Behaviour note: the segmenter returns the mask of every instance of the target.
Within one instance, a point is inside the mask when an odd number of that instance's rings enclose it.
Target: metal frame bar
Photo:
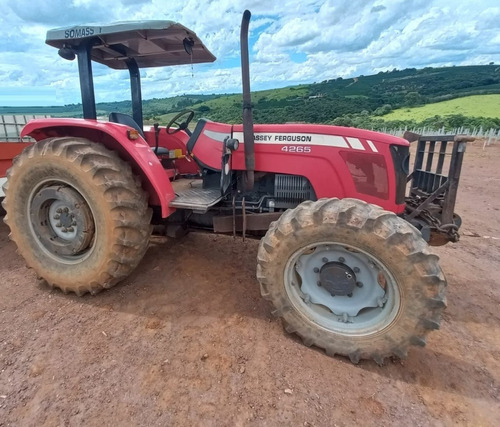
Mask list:
[[[132,115],[135,122],[143,129],[143,120],[142,97],[140,75],[140,70],[135,59],[131,58],[132,59],[125,60],[129,71],[130,79],[131,95],[132,107]]]
[[[78,60],[79,73],[83,112],[83,117],[86,119],[97,119],[94,89],[91,59],[91,52],[93,45],[93,40],[82,44],[75,48]]]
[[[414,218],[421,212],[431,203],[442,193],[448,188],[449,184],[447,181],[446,183],[442,185],[434,192],[428,197],[425,200],[425,201],[412,211],[412,213],[406,217],[408,220]]]
[[[441,222],[443,224],[448,224],[453,223],[453,217],[462,165],[467,142],[476,138],[460,135],[447,135],[443,136],[420,136],[418,140],[417,152],[413,171],[407,179],[412,181],[410,192],[410,196],[426,197],[424,201],[407,216],[407,220],[414,218],[440,196],[443,195]],[[448,142],[453,142],[451,157],[447,178],[442,174],[443,170],[446,153]],[[434,172],[432,169],[433,160],[436,153],[436,143],[440,142],[437,165]],[[423,169],[424,159],[427,154],[425,169]],[[435,190],[436,182],[437,178],[439,187]],[[427,146],[430,148],[426,151]]]
[[[455,141],[454,143],[449,172],[448,177],[448,190],[443,203],[441,222],[444,224],[448,224],[453,222],[453,217],[457,194],[459,181],[462,167],[463,159],[466,148],[466,141]]]

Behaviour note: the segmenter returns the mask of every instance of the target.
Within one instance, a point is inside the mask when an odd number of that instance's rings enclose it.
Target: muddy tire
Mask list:
[[[373,359],[380,365],[389,356],[406,357],[410,345],[424,346],[429,330],[439,328],[442,311],[446,305],[444,296],[446,281],[438,263],[438,257],[430,253],[427,244],[416,229],[401,218],[376,206],[354,199],[322,199],[315,202],[304,202],[295,209],[286,211],[270,228],[260,244],[258,255],[257,277],[260,283],[262,296],[275,306],[274,314],[282,317],[286,331],[299,335],[307,346],[314,345],[323,349],[331,356],[338,354],[348,356],[354,364],[363,359]]]
[[[8,180],[4,187],[5,195],[3,206],[7,213],[4,220],[11,230],[10,237],[16,244],[27,265],[52,287],[82,295],[88,292],[95,294],[105,288],[109,288],[128,276],[139,263],[147,249],[151,230],[150,221],[152,213],[148,205],[148,198],[139,181],[133,174],[129,165],[103,146],[85,139],[63,137],[43,140],[27,148],[15,160],[7,175]]]

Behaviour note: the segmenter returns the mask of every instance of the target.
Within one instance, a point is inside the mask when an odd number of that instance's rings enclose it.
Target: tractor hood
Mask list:
[[[75,48],[84,43],[92,42],[91,59],[114,69],[128,69],[126,61],[131,59],[135,60],[139,68],[165,66],[198,63],[213,62],[216,58],[204,45],[193,31],[173,21],[134,21],[102,26],[76,26],[51,30],[47,32],[46,43],[59,49],[70,48]]]

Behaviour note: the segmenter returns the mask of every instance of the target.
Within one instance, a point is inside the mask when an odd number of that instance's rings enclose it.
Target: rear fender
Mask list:
[[[29,122],[22,130],[21,137],[30,136],[37,141],[52,137],[80,137],[101,143],[111,150],[115,151],[132,166],[133,171],[141,177],[145,190],[149,193],[151,205],[160,205],[162,212],[162,217],[166,218],[176,210],[168,206],[175,197],[174,191],[167,175],[160,162],[147,143],[140,137],[135,140],[130,140],[126,132],[132,128],[121,124],[85,119],[37,119]]]

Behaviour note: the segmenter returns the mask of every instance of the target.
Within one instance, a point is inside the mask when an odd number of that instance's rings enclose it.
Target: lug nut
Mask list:
[[[350,293],[346,295],[349,297],[350,299],[353,295],[354,294]]]
[[[319,273],[319,271],[320,271],[318,267],[314,267],[313,272],[315,273]]]
[[[56,211],[58,213],[62,213],[63,212],[62,208],[57,208]]]
[[[68,231],[66,227],[62,227],[62,232],[67,232]]]
[[[60,214],[56,214],[52,217],[57,220],[60,219]]]
[[[359,288],[362,288],[363,287],[363,283],[361,282],[356,282],[356,286]]]
[[[360,271],[361,270],[357,267],[354,267],[353,270],[355,273],[359,273]]]
[[[75,229],[71,226],[69,227],[68,227],[67,231],[69,232],[73,232],[74,230]]]
[[[63,227],[62,226],[61,222],[57,222],[59,223],[56,223],[56,227],[61,228],[59,227]]]
[[[328,258],[324,257],[322,258],[322,262],[327,263],[328,262]]]
[[[341,257],[339,257],[338,261],[342,263],[346,262],[345,261],[345,258]]]
[[[69,212],[69,208],[67,207],[66,207],[62,210],[66,213],[68,213]]]

